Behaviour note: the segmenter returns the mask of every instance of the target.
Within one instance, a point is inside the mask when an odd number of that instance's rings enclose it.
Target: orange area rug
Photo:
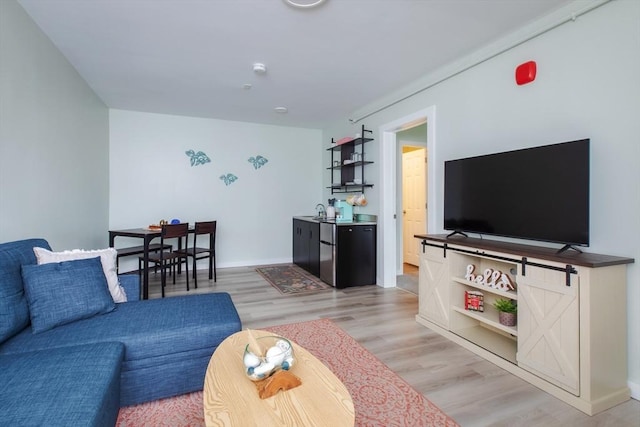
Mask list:
[[[331,321],[327,319],[317,320],[271,327],[265,329],[295,342],[309,351],[329,367],[348,389],[354,402],[356,426],[441,426],[446,427],[459,425],[458,424],[396,374],[377,358]],[[202,391],[128,407],[121,408],[116,426],[122,427],[153,426],[204,426]]]

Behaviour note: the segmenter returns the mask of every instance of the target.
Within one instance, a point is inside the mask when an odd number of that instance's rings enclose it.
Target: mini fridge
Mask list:
[[[320,225],[320,279],[331,286],[336,286],[336,248],[335,244],[336,240],[336,225],[331,223],[321,222]]]

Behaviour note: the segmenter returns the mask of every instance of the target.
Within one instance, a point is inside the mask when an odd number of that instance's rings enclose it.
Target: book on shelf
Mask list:
[[[478,291],[465,291],[465,310],[484,312],[484,296],[482,292]]]

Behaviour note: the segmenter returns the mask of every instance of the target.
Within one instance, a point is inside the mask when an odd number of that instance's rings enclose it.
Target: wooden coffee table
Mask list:
[[[325,365],[303,348],[293,342],[295,363],[290,372],[301,379],[302,385],[286,391],[281,391],[274,396],[266,399],[260,399],[255,384],[245,374],[243,360],[244,349],[248,341],[246,330],[227,337],[218,347],[212,356],[206,372],[203,397],[205,422],[207,426],[353,426],[355,418],[353,402],[349,393],[345,386]],[[266,331],[252,330],[253,335],[257,337],[274,334]]]

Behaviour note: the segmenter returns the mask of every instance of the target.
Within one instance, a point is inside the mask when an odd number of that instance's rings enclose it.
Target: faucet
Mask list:
[[[319,218],[326,219],[326,210],[324,205],[320,203],[321,204],[317,204],[315,208],[317,212],[317,217]]]

